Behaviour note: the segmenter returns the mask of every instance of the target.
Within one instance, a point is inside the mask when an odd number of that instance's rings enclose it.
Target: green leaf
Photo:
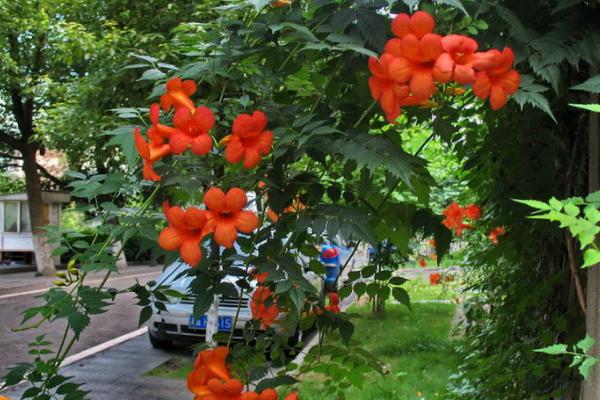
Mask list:
[[[556,345],[549,346],[544,348],[536,349],[533,351],[547,354],[554,355],[564,354],[567,350],[567,345],[565,344],[554,344]]]
[[[376,171],[380,169],[386,170],[396,177],[403,181],[408,187],[413,188],[411,178],[418,173],[418,178],[426,183],[431,181],[431,177],[424,168],[422,161],[418,158],[408,154],[398,145],[387,138],[380,136],[376,136],[365,134],[357,134],[348,136],[335,140],[330,140],[320,144],[325,150],[342,155],[346,159],[355,161],[359,167],[365,167],[372,171]]]
[[[412,309],[411,306],[410,301],[410,297],[407,291],[404,289],[400,287],[394,287],[392,290],[392,295],[396,301],[397,301],[404,305],[410,309]]]
[[[600,251],[593,248],[589,248],[584,251],[583,258],[584,262],[582,266],[582,268],[586,268],[593,265],[600,263]]]
[[[590,373],[592,369],[600,360],[594,357],[586,357],[586,359],[581,364],[578,369],[581,375],[586,379],[588,378]]]
[[[163,78],[166,77],[166,74],[160,70],[155,68],[147,70],[146,70],[138,80],[140,81],[143,80],[150,80],[155,81]]]
[[[467,11],[460,0],[435,0],[434,2],[438,4],[443,4],[451,6],[458,9],[468,16],[469,15]]]
[[[138,326],[142,326],[152,315],[152,307],[150,306],[146,306],[141,309],[140,314],[138,325]]]
[[[552,208],[550,205],[544,202],[536,200],[527,200],[513,199],[513,201],[523,204],[524,204],[532,208],[540,210],[551,210]]]
[[[318,38],[306,27],[295,23],[287,22],[279,24],[275,24],[271,26],[271,31],[276,32],[285,28],[288,28],[293,30],[305,37],[307,39],[314,42],[320,42]]]
[[[306,296],[304,292],[301,288],[292,288],[288,293],[289,296],[299,313],[302,309],[306,298]]]
[[[393,276],[389,281],[390,284],[395,285],[399,285],[397,286],[404,284],[407,280],[408,279],[401,277],[397,276]]]
[[[369,57],[378,57],[378,54],[372,51],[361,46],[356,45],[351,43],[343,43],[333,47],[333,49],[335,49],[345,51],[351,51],[365,55]]]
[[[387,39],[387,34],[386,30],[389,23],[389,19],[382,15],[373,13],[362,12],[358,14],[357,25],[360,32],[367,42],[373,46],[377,51],[381,52]]]
[[[600,75],[595,76],[588,79],[582,83],[575,86],[571,87],[572,90],[576,90],[589,92],[594,93],[600,93]]]
[[[600,104],[580,104],[570,103],[569,105],[573,107],[582,109],[594,112],[600,113]]]
[[[90,319],[87,315],[77,311],[70,313],[67,318],[76,338],[79,338],[80,333],[89,325]]]
[[[548,100],[543,95],[537,92],[527,91],[526,88],[521,88],[513,97],[516,102],[520,105],[521,109],[523,109],[526,103],[543,111],[551,117],[553,121],[557,122],[557,121],[551,109]]]
[[[588,335],[586,335],[586,337],[578,342],[577,341],[576,347],[582,350],[586,353],[594,346],[595,342],[596,342],[594,338]]]

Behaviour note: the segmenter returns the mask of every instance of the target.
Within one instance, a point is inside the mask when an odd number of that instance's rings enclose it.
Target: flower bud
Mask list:
[[[56,272],[55,274],[57,277],[65,279],[66,278],[66,274],[63,272]]]
[[[56,280],[52,283],[56,286],[63,287],[61,286],[66,286],[66,283],[62,280]]]

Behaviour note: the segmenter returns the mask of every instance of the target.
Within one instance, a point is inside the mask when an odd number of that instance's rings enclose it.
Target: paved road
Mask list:
[[[7,368],[16,363],[31,361],[30,357],[27,353],[28,349],[27,344],[40,334],[46,334],[48,339],[55,344],[59,342],[65,325],[64,320],[48,323],[37,329],[20,332],[12,332],[13,328],[18,327],[22,319],[20,314],[27,308],[42,305],[43,301],[37,297],[43,293],[29,293],[33,291],[43,291],[50,286],[52,279],[44,278],[34,278],[32,273],[22,274],[0,275],[0,378],[6,374]],[[93,316],[91,324],[81,336],[79,341],[75,344],[70,354],[74,354],[130,332],[138,329],[139,307],[135,303],[134,295],[128,293],[117,296],[116,303],[112,305],[106,313],[99,315]],[[107,286],[119,289],[127,288],[135,283],[136,278],[142,283],[155,278],[159,275],[162,269],[158,267],[132,267],[120,275],[115,274],[108,282]],[[90,278],[91,286],[98,285],[100,276]]]

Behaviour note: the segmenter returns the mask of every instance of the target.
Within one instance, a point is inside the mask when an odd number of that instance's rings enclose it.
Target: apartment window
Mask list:
[[[29,211],[28,203],[26,202],[20,202],[20,232],[31,232],[31,221]]]
[[[13,201],[15,202],[4,202],[4,232],[18,232],[19,214],[19,202]]]

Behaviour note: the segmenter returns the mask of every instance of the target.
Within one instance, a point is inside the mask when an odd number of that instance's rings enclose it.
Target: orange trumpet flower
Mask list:
[[[402,39],[401,48],[402,56],[394,58],[389,67],[389,76],[397,83],[402,84],[408,82],[411,91],[416,99],[423,101],[428,99],[436,91],[435,82],[438,73],[434,70],[434,65],[439,56],[443,53],[442,38],[439,34],[427,33],[420,38],[414,34],[408,33]]]
[[[243,167],[247,169],[253,168],[260,163],[262,156],[267,155],[271,150],[273,142],[273,132],[266,130],[268,121],[266,115],[260,111],[255,111],[252,115],[244,114],[237,116],[233,123],[232,134],[227,136],[224,140],[226,144],[225,157],[230,163],[237,163],[243,160]]]
[[[261,327],[268,328],[273,324],[280,312],[279,309],[273,300],[273,292],[267,287],[262,285],[257,287],[252,296],[250,303],[251,310],[253,319],[261,321]],[[264,304],[271,298],[272,303],[268,306]]]
[[[430,285],[433,286],[437,285],[440,283],[442,276],[441,278],[441,274],[436,272],[437,273],[431,273],[429,276]]]
[[[478,97],[484,100],[489,99],[492,110],[498,110],[506,105],[509,95],[513,94],[517,91],[520,84],[520,74],[512,68],[514,60],[514,52],[509,48],[504,48],[502,53],[496,49],[490,50],[480,57],[475,64],[475,69],[485,69],[476,73],[476,79],[473,85],[473,93]]]
[[[158,240],[160,247],[166,250],[171,251],[179,250],[182,259],[188,264],[193,267],[199,263],[202,257],[202,252],[200,244],[202,240],[210,231],[207,225],[206,211],[199,209],[195,207],[191,207],[184,211],[179,207],[170,207],[166,202],[163,207],[169,226],[162,231],[159,235]]]
[[[503,235],[507,232],[504,226],[500,226],[494,228],[489,232],[488,237],[490,241],[494,244],[499,244],[499,242],[498,237]]]
[[[208,220],[207,225],[214,233],[213,239],[220,245],[230,249],[237,238],[237,232],[250,233],[258,228],[259,220],[255,213],[243,209],[247,204],[247,199],[246,192],[239,188],[231,188],[226,194],[219,188],[213,187],[206,192],[204,196],[204,202],[208,210],[207,215]]]
[[[167,92],[161,96],[160,101],[161,106],[165,111],[169,111],[173,107],[176,109],[183,107],[187,108],[192,114],[195,110],[195,106],[193,102],[189,97],[195,93],[197,89],[197,86],[195,82],[191,80],[183,80],[179,77],[174,77],[167,82],[166,87]]]
[[[181,154],[190,147],[193,153],[199,155],[204,155],[210,152],[212,148],[213,142],[209,132],[215,126],[215,117],[212,111],[208,107],[200,106],[193,112],[186,108],[180,108],[176,110],[173,119],[173,123],[175,127],[175,132],[170,137],[169,142],[171,150],[174,154]]]
[[[381,107],[385,114],[388,122],[393,123],[401,113],[401,107],[402,101],[408,97],[410,91],[408,85],[402,83],[398,83],[393,80],[390,74],[390,64],[395,60],[391,54],[385,53],[378,59],[371,57],[369,59],[369,68],[373,76],[369,77],[368,83],[371,93],[373,99],[379,101]]]
[[[341,311],[339,304],[340,303],[340,299],[338,294],[334,292],[329,292],[328,295],[329,304],[323,308],[333,313],[340,313]]]
[[[213,349],[204,350],[199,353],[194,363],[194,369],[188,374],[187,381],[187,386],[190,391],[196,395],[196,399],[204,399],[208,395],[212,394],[211,390],[207,387],[208,382],[213,379],[229,380],[231,377],[226,364],[226,360],[229,352],[229,347],[221,346]]]
[[[137,150],[143,161],[143,175],[144,179],[154,181],[159,181],[161,178],[155,171],[153,167],[154,162],[170,154],[170,148],[168,144],[163,143],[163,139],[159,136],[153,135],[149,143],[146,140],[141,134],[140,128],[134,128],[134,143]]]
[[[436,80],[443,83],[453,80],[460,84],[469,84],[475,82],[476,74],[473,63],[476,58],[474,56],[478,48],[477,42],[473,39],[469,37],[461,35],[452,34],[442,38],[442,42],[444,53],[441,54],[435,62],[434,69]]]
[[[147,129],[147,134],[150,139],[154,142],[162,144],[164,140],[168,138],[175,133],[176,133],[176,129],[166,125],[160,124],[159,120],[160,112],[160,106],[157,104],[151,104],[149,111],[149,118],[151,123],[151,127]]]

